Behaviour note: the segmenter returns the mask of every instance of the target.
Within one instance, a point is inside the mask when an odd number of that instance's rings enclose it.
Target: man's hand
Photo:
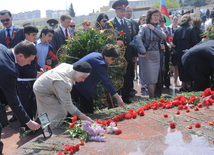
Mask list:
[[[40,127],[40,125],[34,121],[30,120],[31,121],[26,124],[31,130],[38,130]]]
[[[117,100],[118,106],[120,107],[124,107],[124,103],[121,97],[116,93],[114,96]]]

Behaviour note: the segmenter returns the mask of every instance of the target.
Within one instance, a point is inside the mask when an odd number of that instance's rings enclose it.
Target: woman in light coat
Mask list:
[[[67,116],[68,112],[72,115],[75,115],[81,119],[85,120],[92,121],[91,119],[84,114],[80,112],[76,106],[72,103],[71,95],[70,93],[75,82],[81,82],[85,80],[89,75],[91,70],[91,67],[89,63],[82,61],[81,61],[73,65],[72,65],[64,63],[61,64],[55,68],[46,72],[41,76],[38,78],[34,84],[33,89],[36,96],[38,115],[45,113],[47,113],[49,119],[51,123],[50,126],[52,129],[58,126],[62,123],[63,123],[63,119]]]
[[[158,80],[158,76],[160,68],[160,54],[161,40],[165,40],[166,38],[166,34],[162,31],[160,29],[158,25],[161,15],[159,10],[157,9],[150,9],[147,13],[147,17],[146,24],[143,25],[140,29],[137,36],[138,40],[139,49],[139,64],[140,74],[141,84],[147,84],[150,99],[151,98],[153,98],[155,93],[156,84]],[[144,47],[148,46],[147,47],[147,48]]]

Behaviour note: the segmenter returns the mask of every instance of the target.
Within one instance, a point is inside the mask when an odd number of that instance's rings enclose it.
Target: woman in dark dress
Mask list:
[[[188,88],[187,83],[191,81],[191,80],[187,74],[187,72],[182,63],[181,60],[182,55],[184,54],[183,51],[189,49],[198,43],[197,37],[195,32],[192,26],[191,27],[192,21],[192,20],[191,16],[186,14],[187,15],[182,16],[181,20],[181,24],[179,28],[175,31],[173,41],[174,46],[175,44],[175,49],[177,52],[177,62],[179,74],[180,81],[182,81],[182,83],[180,91],[188,91]]]

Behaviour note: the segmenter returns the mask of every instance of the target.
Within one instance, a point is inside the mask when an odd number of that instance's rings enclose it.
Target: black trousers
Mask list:
[[[170,60],[170,52],[167,48],[167,50],[165,50],[164,55],[164,85],[166,86],[170,86],[170,74],[169,70]]]
[[[91,97],[88,101],[75,87],[74,85],[71,92],[71,95],[73,101],[74,101],[76,105],[81,111],[81,112],[86,113],[93,113],[94,111],[93,103],[94,105],[93,97]]]
[[[35,95],[33,91],[33,85],[35,81],[18,81],[18,95],[22,104],[22,105],[27,113],[31,119],[35,118],[37,109],[36,100]]]
[[[0,104],[8,105],[7,99],[6,98],[2,90],[0,88]]]
[[[122,89],[121,88],[122,96],[123,100],[125,100],[129,98],[129,93],[130,95],[131,90],[133,87],[133,80],[134,66],[134,62],[130,61],[128,61],[126,72],[124,76],[124,85]]]
[[[192,85],[191,91],[201,91],[205,90],[205,89],[210,87],[210,78],[209,80],[210,75],[209,74],[213,72],[205,73],[202,69],[201,71],[198,67],[197,69],[197,64],[193,63],[195,64],[192,64],[187,67],[186,67],[188,71],[189,76],[193,79],[194,83],[193,81],[193,87]]]

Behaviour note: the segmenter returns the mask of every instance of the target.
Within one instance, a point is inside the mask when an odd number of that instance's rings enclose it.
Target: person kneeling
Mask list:
[[[52,129],[60,125],[63,123],[63,119],[67,116],[67,112],[68,112],[72,115],[76,115],[78,117],[83,120],[92,121],[89,117],[79,111],[79,110],[72,102],[71,95],[70,93],[75,82],[81,82],[85,80],[89,75],[91,70],[91,68],[90,64],[84,61],[81,61],[73,65],[68,64],[64,63],[61,64],[55,68],[46,72],[41,76],[38,78],[34,84],[33,89],[36,96],[37,106],[37,111],[39,116],[41,114],[46,112],[51,123],[50,126],[51,130]]]

